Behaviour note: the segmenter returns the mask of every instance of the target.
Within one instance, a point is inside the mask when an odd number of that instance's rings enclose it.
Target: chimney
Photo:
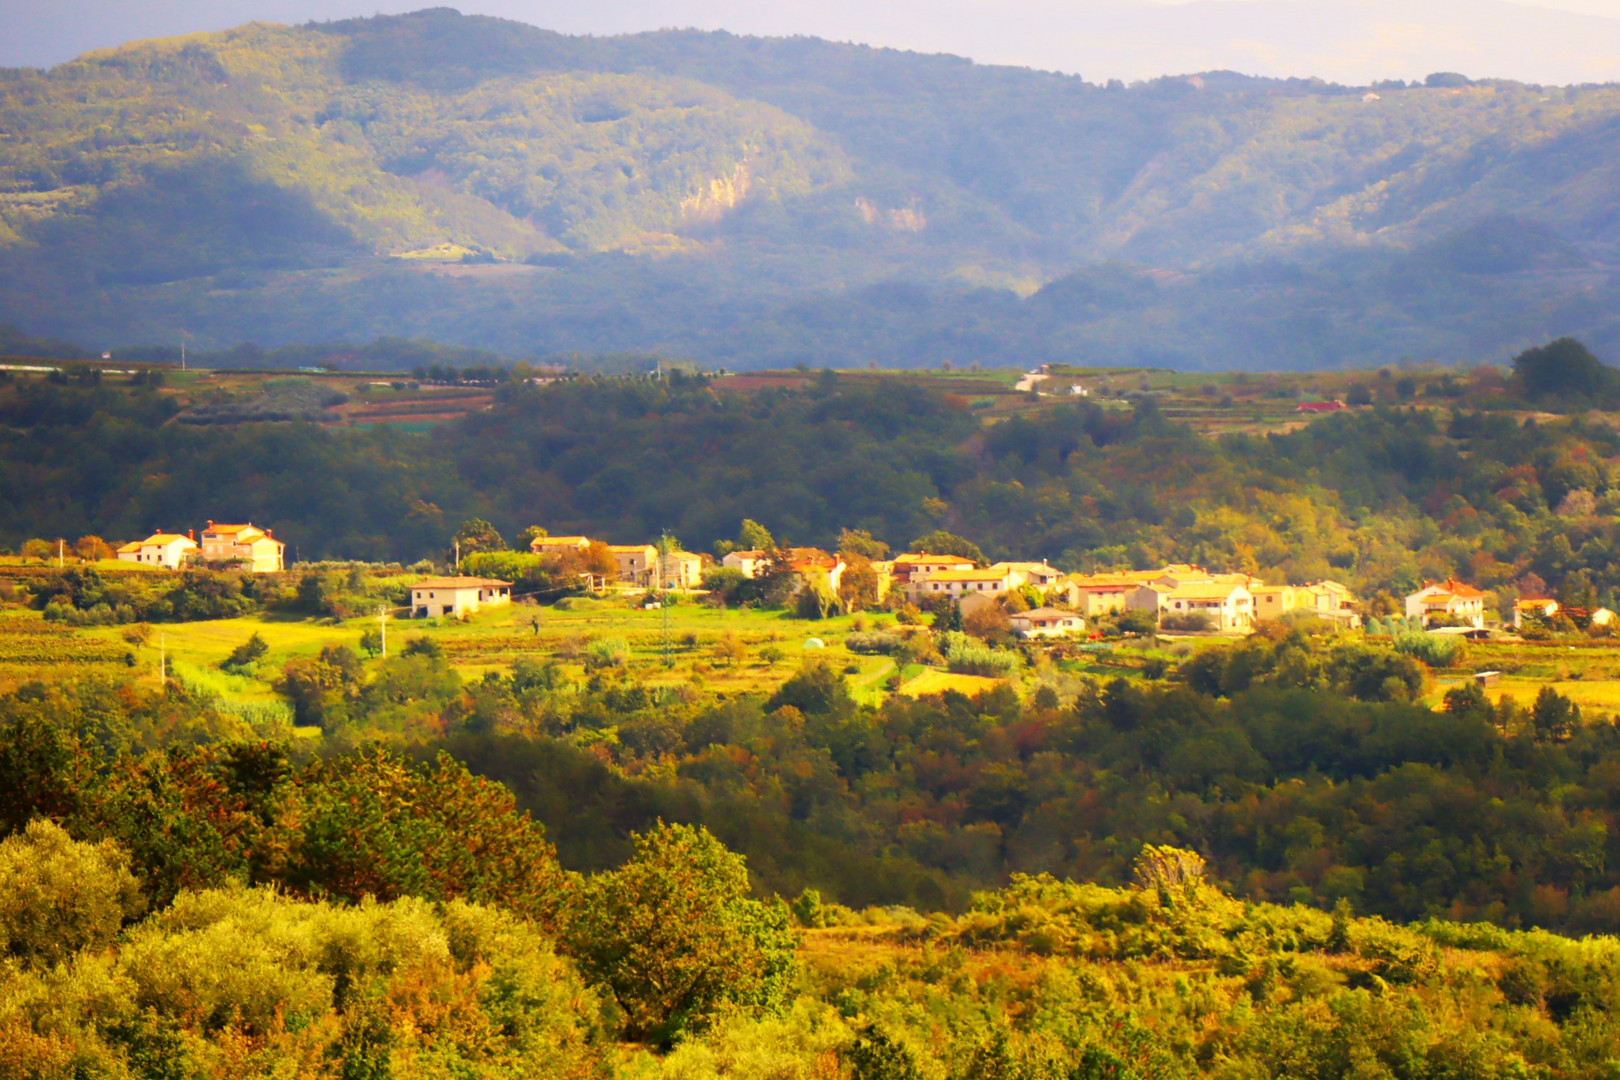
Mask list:
[[[273,529],[268,528],[264,531],[267,538],[273,539]]]
[[[206,523],[208,529],[212,529],[215,523],[213,519],[208,519]]]
[[[195,531],[192,529],[188,529],[187,535],[189,540],[195,541]]]

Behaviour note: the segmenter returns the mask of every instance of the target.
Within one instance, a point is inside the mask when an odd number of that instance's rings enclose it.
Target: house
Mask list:
[[[760,567],[766,560],[768,552],[759,549],[732,550],[721,559],[721,566],[739,571],[745,578],[752,579],[756,577]]]
[[[1295,610],[1297,605],[1297,590],[1295,586],[1287,585],[1262,585],[1251,590],[1254,602],[1256,620],[1274,620],[1291,611]]]
[[[657,580],[658,587],[686,591],[698,588],[702,582],[703,560],[699,555],[684,551],[670,551],[657,556]]]
[[[992,565],[991,569],[1008,569],[1022,576],[1025,584],[1033,585],[1044,592],[1057,584],[1063,576],[1061,572],[1044,562],[1001,562]]]
[[[116,553],[119,560],[174,569],[180,568],[199,547],[190,536],[163,533],[159,531],[144,540],[128,543],[121,546]]]
[[[1524,597],[1515,602],[1513,617],[1513,625],[1515,629],[1521,629],[1526,618],[1539,621],[1553,617],[1560,609],[1558,601],[1550,598]]]
[[[1012,614],[1009,619],[1012,631],[1022,637],[1029,639],[1044,637],[1057,637],[1084,630],[1084,620],[1074,612],[1047,607],[1041,607],[1029,611]]]
[[[1329,413],[1344,410],[1348,406],[1341,400],[1336,399],[1324,401],[1302,402],[1297,406],[1297,411],[1304,413],[1313,414]]]
[[[1087,617],[1091,617],[1126,610],[1128,596],[1142,584],[1127,575],[1119,574],[1072,575],[1060,583],[1059,590],[1063,593],[1068,604]]]
[[[1283,585],[1251,585],[1249,590],[1253,593],[1256,619],[1272,620],[1292,612],[1307,612],[1352,629],[1360,626],[1361,618],[1356,609],[1357,602],[1347,586],[1325,579],[1315,583],[1297,586]]]
[[[1025,580],[1020,573],[1005,567],[997,568],[993,567],[984,569],[954,570],[938,571],[919,583],[914,583],[912,589],[915,595],[928,598],[943,597],[958,600],[965,595],[977,593],[1001,596],[1022,585]]]
[[[209,519],[201,537],[201,559],[206,562],[234,562],[253,573],[276,572],[284,569],[284,544],[274,539],[272,530],[258,528],[249,523],[240,525],[218,524]]]
[[[917,591],[911,587],[918,584],[934,573],[949,570],[973,570],[977,564],[971,559],[958,556],[936,555],[924,553],[906,553],[898,556],[892,560],[891,571],[895,585],[910,590],[915,597]]]
[[[415,617],[449,616],[461,616],[477,612],[480,608],[510,604],[511,583],[506,581],[463,576],[424,579],[411,587],[411,610]]]
[[[1405,598],[1405,613],[1408,618],[1419,619],[1426,625],[1436,618],[1449,617],[1475,628],[1484,628],[1484,592],[1453,579],[1447,579],[1444,583],[1430,584]]]
[[[616,563],[618,581],[640,587],[648,587],[652,582],[655,571],[656,548],[649,544],[639,545],[608,545],[608,549]]]
[[[542,556],[558,556],[580,552],[589,547],[590,539],[583,536],[543,536],[534,538],[530,543],[530,553]]]
[[[1208,581],[1183,583],[1175,585],[1149,584],[1141,586],[1130,597],[1128,606],[1136,610],[1154,611],[1159,617],[1202,615],[1207,618],[1212,629],[1225,633],[1243,633],[1252,629],[1254,618],[1253,595],[1244,584]]]

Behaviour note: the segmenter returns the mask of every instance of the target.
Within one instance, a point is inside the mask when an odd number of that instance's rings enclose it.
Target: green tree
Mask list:
[[[547,529],[538,525],[531,525],[523,530],[513,544],[513,550],[519,552],[529,552],[534,540],[547,537],[549,533]]]
[[[744,519],[739,530],[739,545],[742,550],[753,550],[766,551],[773,550],[776,546],[776,542],[770,531],[753,519]]]
[[[1537,740],[1549,742],[1567,739],[1579,725],[1581,717],[1579,707],[1566,697],[1560,694],[1550,686],[1544,686],[1538,694],[1531,709],[1531,722]]]
[[[843,529],[840,534],[838,551],[847,557],[852,555],[861,556],[868,560],[884,560],[890,551],[889,545],[873,538],[868,530],[857,530]]]
[[[462,522],[454,536],[462,556],[482,552],[497,552],[507,550],[507,544],[501,535],[491,523],[481,518],[473,518]]]
[[[143,906],[139,883],[129,869],[128,855],[109,840],[95,845],[75,840],[57,824],[37,818],[21,833],[0,842],[0,955],[11,956],[27,964],[49,967],[68,958],[80,949],[105,947],[115,939],[124,921],[138,914]]]
[[[368,626],[362,633],[359,643],[360,648],[370,657],[375,657],[382,651],[383,641],[381,628],[376,626]]]
[[[1563,337],[1543,346],[1527,349],[1512,361],[1514,377],[1526,397],[1536,401],[1546,398],[1582,399],[1597,403],[1612,393],[1616,383],[1616,373],[1601,362],[1581,342],[1569,337]]]
[[[746,863],[703,828],[661,823],[634,837],[635,855],[625,867],[587,879],[571,908],[566,939],[588,977],[609,989],[625,1015],[626,1032],[631,1038],[667,1044],[682,1032],[702,1029],[724,1011],[738,1010],[755,1015],[780,1008],[785,1002],[794,967],[795,937],[786,907],[779,901],[765,903],[751,897]]]
[[[220,665],[224,669],[242,669],[251,667],[268,653],[268,645],[258,632],[254,632],[247,641],[235,648]]]

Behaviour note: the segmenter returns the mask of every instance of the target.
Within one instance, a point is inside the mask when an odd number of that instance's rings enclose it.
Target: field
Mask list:
[[[824,655],[847,674],[852,692],[861,701],[879,698],[896,665],[888,658],[852,655],[841,644],[858,619],[868,628],[887,624],[892,616],[841,617],[811,623],[782,612],[720,609],[690,600],[675,601],[666,611],[642,609],[631,597],[574,598],[556,607],[519,603],[483,611],[465,620],[388,618],[387,637],[391,654],[417,636],[436,641],[465,680],[508,670],[519,658],[561,662],[568,679],[585,679],[584,653],[593,641],[621,640],[628,649],[627,669],[648,686],[692,685],[723,694],[768,691],[797,669],[806,656]],[[135,627],[73,628],[46,622],[36,612],[13,609],[0,613],[0,690],[50,674],[62,656],[84,664],[104,664],[124,675],[133,667],[139,682],[155,686],[162,671],[231,702],[266,703],[278,701],[271,684],[282,664],[290,658],[315,655],[326,645],[345,645],[358,652],[363,631],[378,625],[375,616],[337,622],[276,613],[150,627],[142,642]],[[270,649],[253,676],[226,674],[219,664],[256,633]]]

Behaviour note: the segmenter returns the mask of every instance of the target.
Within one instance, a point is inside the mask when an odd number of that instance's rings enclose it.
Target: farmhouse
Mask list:
[[[575,553],[585,550],[590,544],[589,538],[582,536],[543,536],[534,538],[530,543],[530,550],[532,554],[544,556],[556,556]]]
[[[939,571],[912,585],[914,595],[959,599],[966,595],[981,594],[1004,595],[1023,583],[1023,578],[1017,572],[1003,566],[984,569],[954,570]]]
[[[242,568],[254,573],[275,572],[284,569],[284,544],[274,539],[272,530],[258,528],[249,523],[240,525],[218,524],[209,519],[201,537],[201,558],[206,562],[229,562],[241,564]]]
[[[931,575],[943,571],[967,571],[975,568],[974,560],[963,557],[922,553],[908,553],[897,556],[891,563],[891,574],[895,585],[909,589],[916,595],[916,590],[911,587],[919,584]]]
[[[617,568],[617,574],[619,582],[647,588],[652,582],[655,571],[656,548],[649,544],[640,545],[608,545],[608,549],[615,561]]]
[[[1430,584],[1405,598],[1405,611],[1408,618],[1419,619],[1426,625],[1440,618],[1451,618],[1474,628],[1484,628],[1484,592],[1453,579],[1448,579],[1442,583]]]
[[[1011,630],[1020,636],[1029,639],[1044,637],[1057,637],[1082,631],[1085,627],[1082,618],[1074,612],[1048,607],[1041,607],[1029,611],[1012,614],[1009,619]]]
[[[196,542],[188,536],[156,532],[145,540],[132,542],[121,546],[116,552],[118,560],[177,569],[199,548]]]
[[[424,579],[411,587],[411,607],[415,617],[460,616],[474,613],[481,608],[509,604],[511,583],[506,581],[463,576]]]
[[[701,583],[703,567],[703,557],[693,553],[684,551],[670,551],[657,556],[657,582],[659,587],[686,591],[698,588]]]

